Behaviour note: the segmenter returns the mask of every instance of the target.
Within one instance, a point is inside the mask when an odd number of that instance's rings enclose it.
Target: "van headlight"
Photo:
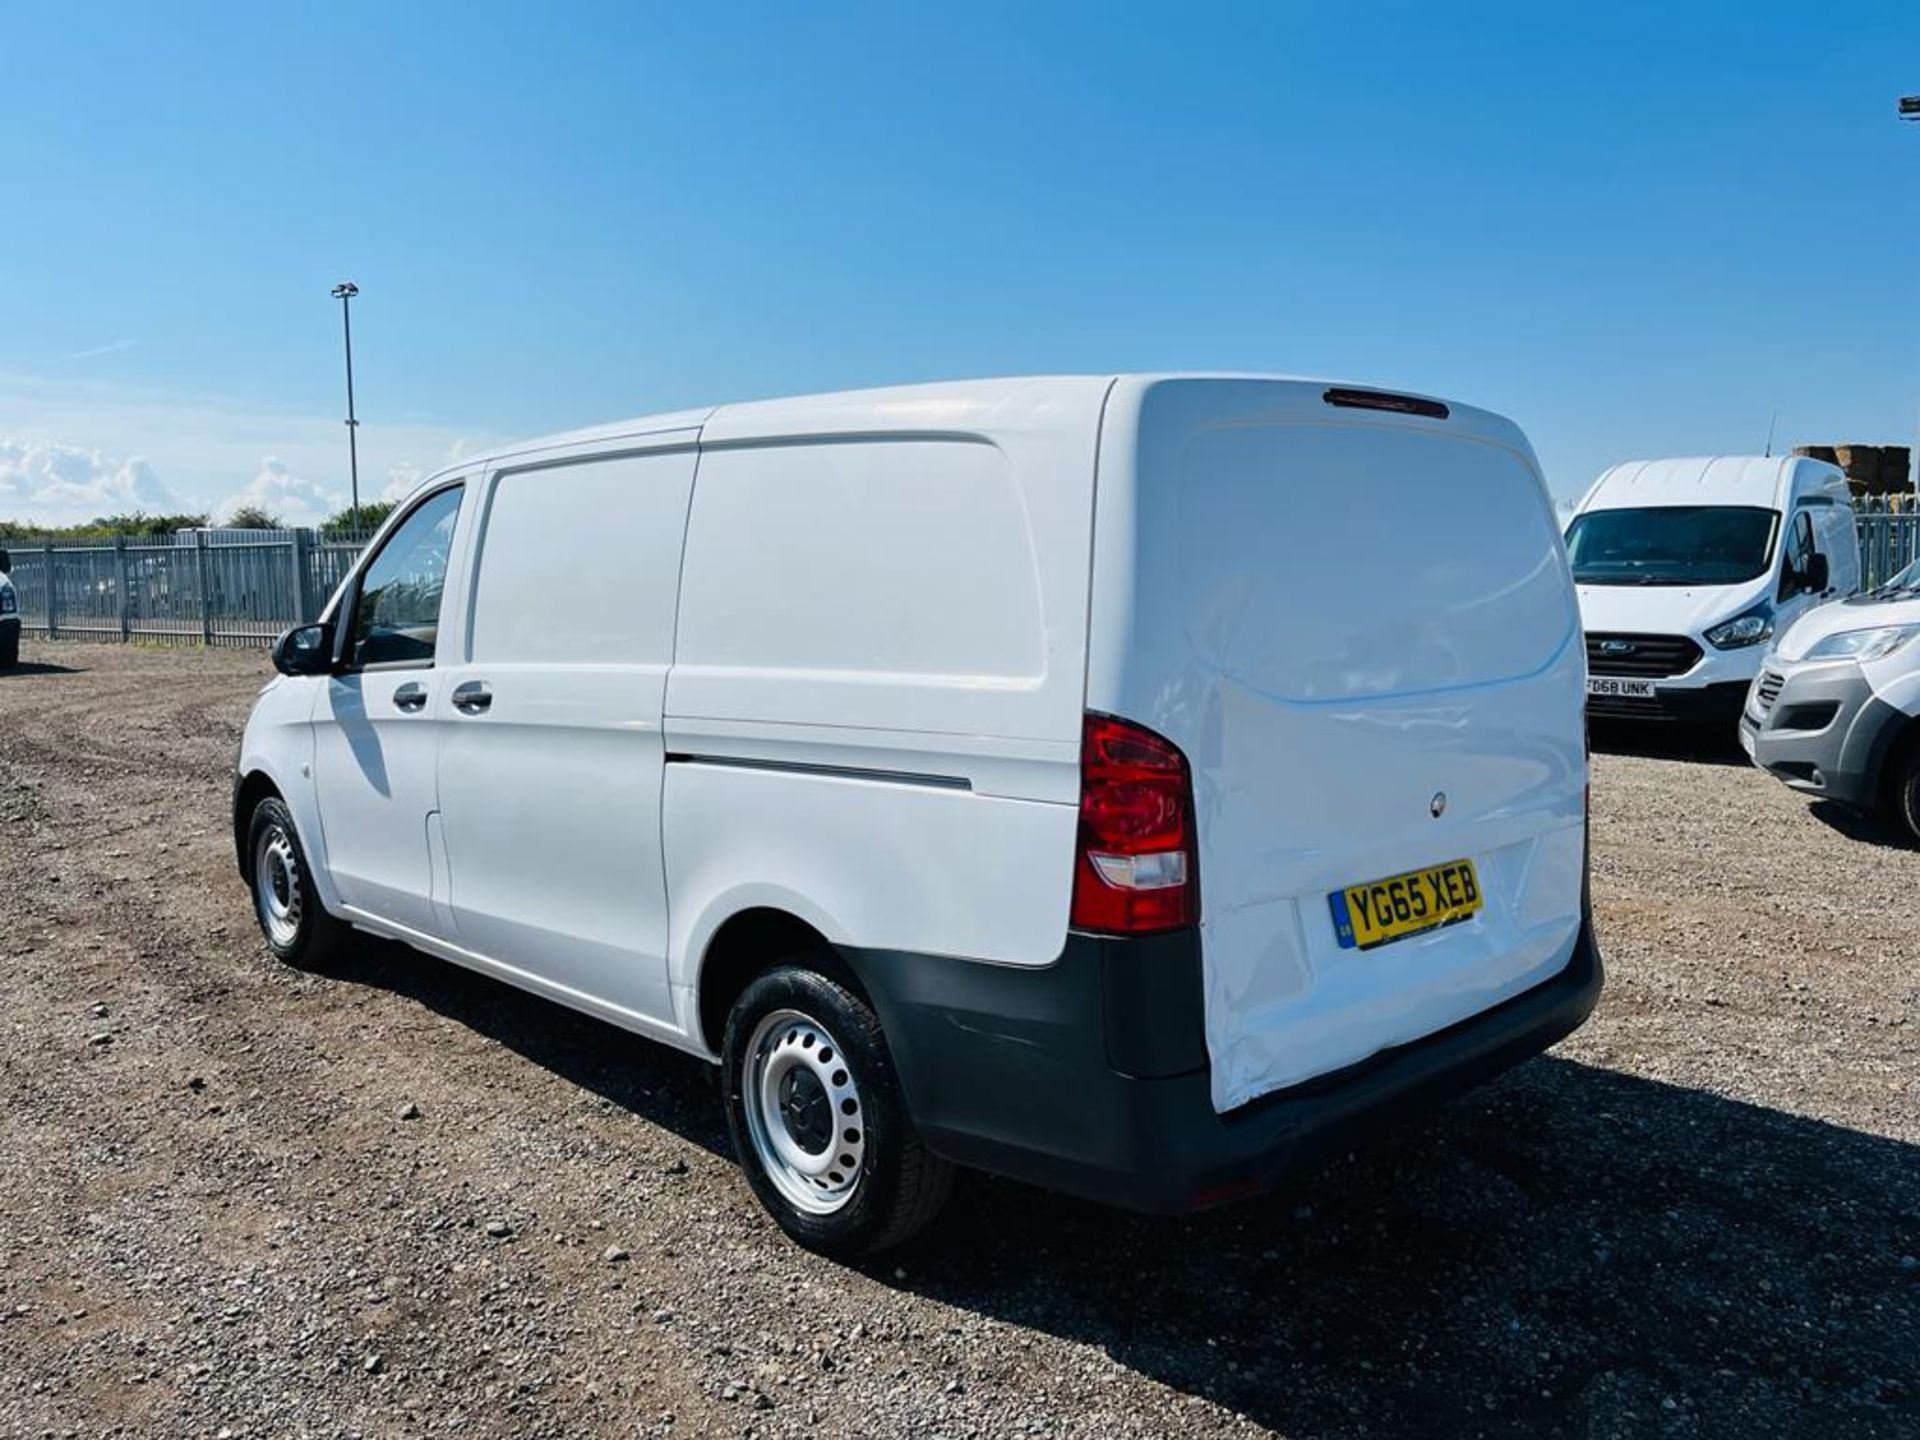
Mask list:
[[[1875,627],[1832,633],[1820,639],[1800,658],[1810,660],[1849,658],[1861,662],[1868,662],[1885,657],[1920,635],[1920,624]]]
[[[1725,650],[1747,647],[1767,640],[1773,635],[1773,609],[1770,603],[1763,602],[1745,612],[1706,630],[1704,634],[1706,639],[1717,648]]]

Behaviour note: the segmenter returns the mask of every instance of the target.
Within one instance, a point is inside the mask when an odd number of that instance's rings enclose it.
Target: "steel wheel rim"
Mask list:
[[[298,939],[302,918],[299,860],[288,832],[276,822],[262,832],[255,851],[254,888],[257,914],[264,932],[276,946],[286,947]]]
[[[805,1213],[825,1216],[845,1208],[859,1188],[867,1145],[865,1108],[853,1070],[838,1041],[817,1021],[795,1010],[781,1009],[761,1019],[743,1052],[741,1090],[749,1139],[760,1168],[786,1201]]]

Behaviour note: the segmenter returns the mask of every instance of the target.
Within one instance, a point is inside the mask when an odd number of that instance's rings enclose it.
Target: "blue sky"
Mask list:
[[[1572,492],[1617,458],[1760,448],[1776,406],[1781,442],[1913,439],[1920,410],[1915,257],[1920,228],[1920,126],[1895,120],[1895,96],[1920,90],[1920,5],[1543,6],[1100,5],[446,6],[410,3],[356,6],[18,4],[0,13],[9,118],[0,136],[0,513],[58,520],[132,504],[208,506],[261,497],[294,517],[330,506],[347,488],[335,279],[353,277],[364,492],[375,495],[489,441],[686,405],[938,377],[1072,370],[1230,368],[1331,375],[1438,392],[1509,413],[1530,431],[1555,490]]]

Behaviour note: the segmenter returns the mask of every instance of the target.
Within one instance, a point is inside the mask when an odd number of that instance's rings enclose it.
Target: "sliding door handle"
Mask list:
[[[465,714],[476,715],[484,713],[490,709],[493,697],[489,685],[480,681],[469,681],[459,685],[452,692],[452,702],[455,708]]]

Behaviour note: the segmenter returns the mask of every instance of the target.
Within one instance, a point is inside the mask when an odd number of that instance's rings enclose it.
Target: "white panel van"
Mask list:
[[[243,740],[232,816],[238,859],[271,950],[310,964],[354,928],[397,939],[717,1062],[732,1134],[752,1188],[805,1245],[848,1255],[892,1245],[928,1221],[965,1165],[1148,1211],[1190,1211],[1260,1189],[1298,1162],[1540,1051],[1583,1021],[1602,983],[1586,894],[1584,674],[1575,597],[1554,515],[1527,440],[1501,417],[1428,398],[1271,377],[1112,376],[994,380],[730,406],[578,433],[467,461],[426,483],[385,525],[317,623],[287,632]]]
[[[1920,840],[1920,646],[1920,561],[1915,561],[1873,589],[1804,616],[1779,638],[1755,680],[1740,725],[1741,743],[1755,763],[1795,790],[1863,812],[1882,812]]]
[[[1579,594],[1588,660],[1588,709],[1595,717],[1734,724],[1769,642],[1810,609],[1858,590],[1859,558],[1855,521],[1845,475],[1836,466],[1805,457],[1719,457],[1629,462],[1610,468],[1586,491],[1566,529],[1567,546]]]

